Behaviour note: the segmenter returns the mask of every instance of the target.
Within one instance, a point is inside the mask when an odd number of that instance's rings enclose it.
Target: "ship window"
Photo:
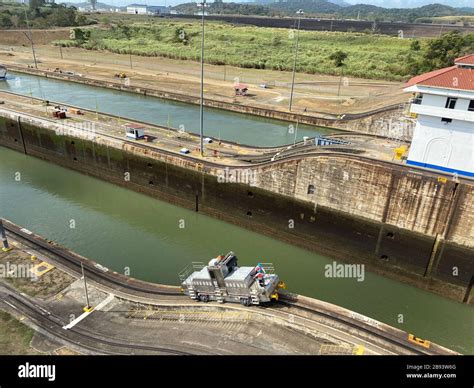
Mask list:
[[[450,109],[455,109],[456,101],[457,103],[457,98],[454,98],[448,97],[446,103],[445,108]]]
[[[450,118],[441,118],[441,121],[444,123],[451,123],[452,121],[452,119]]]
[[[468,107],[468,111],[474,111],[474,100],[470,100],[469,106]]]
[[[307,194],[314,194],[315,190],[315,189],[314,185],[309,185],[308,187]]]

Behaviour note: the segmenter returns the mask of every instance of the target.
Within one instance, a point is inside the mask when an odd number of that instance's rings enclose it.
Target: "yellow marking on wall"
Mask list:
[[[353,354],[356,355],[364,355],[365,351],[365,347],[361,345],[359,345],[355,347],[354,350]]]

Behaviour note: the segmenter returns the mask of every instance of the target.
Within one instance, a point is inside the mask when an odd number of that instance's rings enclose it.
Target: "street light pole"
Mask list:
[[[25,33],[26,36],[29,41],[30,41],[32,50],[33,60],[34,58],[35,69],[37,69],[37,61],[36,56],[33,39],[29,22],[26,8],[24,9],[25,13],[25,19],[28,31],[28,34]]]
[[[86,311],[86,312],[91,310],[91,306],[90,306],[88,293],[86,279],[83,265],[81,262],[81,269],[84,285],[84,289],[86,302],[86,306],[84,307],[84,311]]]
[[[289,106],[289,110],[291,113],[292,108],[293,98],[294,87],[296,68],[298,51],[299,41],[299,34],[301,17],[304,13],[301,9],[296,12],[298,16],[298,21],[297,34],[295,46],[294,60],[293,67],[292,81],[291,88]]]
[[[201,22],[202,26],[201,47],[201,74],[200,97],[200,156],[204,156],[203,128],[204,124],[204,110],[203,112],[204,104],[204,32],[205,32],[204,28],[204,24],[205,8],[207,5],[206,0],[202,0],[198,3],[198,7],[202,7],[202,18]]]

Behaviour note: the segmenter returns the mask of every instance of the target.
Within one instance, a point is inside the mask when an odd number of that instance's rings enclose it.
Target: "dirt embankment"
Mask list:
[[[56,40],[68,39],[70,34],[70,29],[69,28],[65,29],[43,30],[32,30],[32,36],[34,43],[38,45],[49,44],[53,41]],[[14,46],[25,45],[29,45],[30,43],[27,37],[27,32],[24,30],[0,30],[0,45],[10,45]]]

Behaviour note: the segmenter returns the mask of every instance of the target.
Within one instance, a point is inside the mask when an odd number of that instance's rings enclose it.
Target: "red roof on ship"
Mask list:
[[[405,84],[405,88],[415,85],[460,90],[469,90],[474,91],[474,69],[454,66],[429,72],[412,78]],[[467,57],[474,57],[474,55],[466,56]],[[464,61],[464,57],[459,58]],[[470,58],[465,60],[470,61]]]

